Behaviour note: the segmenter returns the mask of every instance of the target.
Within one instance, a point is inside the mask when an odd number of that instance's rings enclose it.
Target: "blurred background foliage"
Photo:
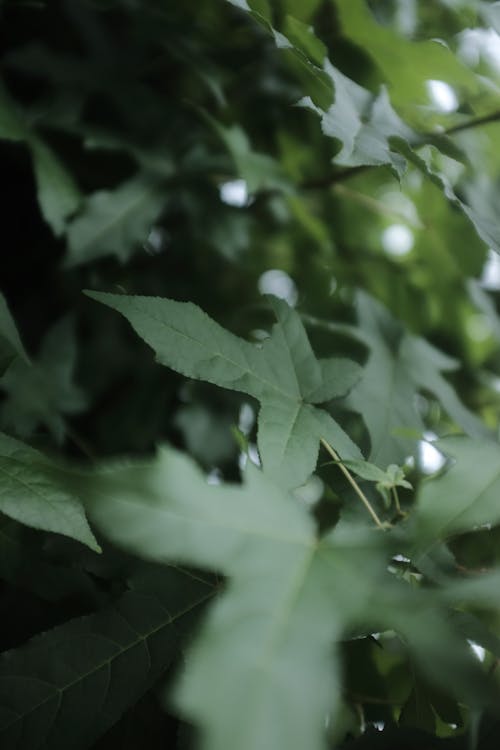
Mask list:
[[[344,144],[324,134],[314,108],[297,105],[305,95],[324,110],[335,100],[330,78],[319,70],[326,54],[339,71],[375,95],[386,86],[393,106],[409,128],[427,137],[429,159],[488,226],[498,221],[500,190],[500,4],[473,0],[335,0],[256,0],[249,4],[259,18],[240,11],[246,2],[134,0],[4,0],[0,4],[2,51],[0,110],[3,251],[1,285],[29,358],[15,360],[0,379],[2,429],[45,449],[84,459],[123,454],[147,454],[162,440],[184,448],[209,472],[237,480],[239,447],[233,428],[255,441],[255,406],[242,396],[185,379],[155,364],[147,349],[119,317],[104,311],[82,295],[83,288],[162,296],[195,302],[229,330],[257,342],[272,321],[263,294],[282,296],[303,313],[316,352],[346,354],[364,363],[367,347],[341,327],[357,325],[356,290],[362,289],[387,308],[382,329],[400,330],[396,320],[458,362],[459,368],[446,374],[464,403],[496,433],[500,411],[500,323],[497,312],[500,283],[500,261],[459,208],[411,164],[400,180],[388,166],[356,168],[332,163]],[[433,695],[427,711],[411,712],[419,698],[410,689],[407,656],[366,639],[346,645],[348,675],[345,732],[359,732],[359,704],[371,726],[395,719],[387,704],[405,703],[401,723],[442,732],[464,722],[443,696]],[[64,600],[64,606],[50,610],[42,592],[28,593],[25,571],[12,587],[5,583],[4,608],[20,607],[32,633],[96,607],[95,591]],[[458,429],[453,417],[424,386],[410,390],[417,416],[409,427],[439,435]],[[107,738],[125,747],[161,718],[146,700]],[[357,415],[343,411],[341,417],[361,444],[368,439]],[[48,551],[60,561],[76,560],[76,551],[51,540]],[[31,533],[7,523],[1,528],[14,544],[23,545]],[[460,559],[474,561],[478,548],[466,538],[456,543]],[[114,593],[125,561],[112,562],[107,595]],[[413,436],[418,469],[424,452]],[[285,45],[269,24],[296,46]]]

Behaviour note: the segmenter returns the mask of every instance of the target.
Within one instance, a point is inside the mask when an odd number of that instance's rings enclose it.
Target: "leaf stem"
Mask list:
[[[397,490],[395,486],[394,485],[391,489],[393,497],[393,498],[398,515],[404,516],[405,515],[401,509],[399,498]]]
[[[386,529],[388,525],[381,521],[368,499],[352,475],[342,461],[339,455],[329,443],[323,438],[321,438],[321,443],[323,446],[339,466],[344,475],[362,502],[379,529]]]

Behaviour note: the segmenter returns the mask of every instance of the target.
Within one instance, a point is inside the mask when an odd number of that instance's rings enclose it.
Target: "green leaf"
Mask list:
[[[416,134],[403,122],[392,108],[386,90],[383,88],[378,97],[374,98],[371,93],[344,75],[327,60],[325,68],[334,85],[335,101],[327,110],[323,111],[308,98],[303,99],[301,104],[314,110],[320,116],[323,133],[340,141],[341,149],[334,159],[335,163],[344,166],[375,166],[390,165],[400,180],[406,170],[407,161],[391,144],[390,138],[397,136],[407,141],[416,139]]]
[[[222,597],[213,605],[200,635],[190,651],[176,693],[179,709],[202,727],[203,749],[210,750],[231,746],[232,738],[237,737],[239,750],[285,747],[289,750],[322,749],[325,714],[335,721],[341,693],[337,663],[331,646],[354,627],[398,630],[438,685],[453,679],[452,693],[483,694],[485,689],[470,651],[441,614],[434,594],[407,585],[387,570],[387,554],[392,545],[400,545],[398,538],[342,522],[334,531],[318,540],[313,520],[303,505],[276,485],[258,469],[248,462],[242,485],[211,485],[189,459],[170,449],[161,449],[154,462],[103,468],[89,478],[86,490],[88,512],[97,528],[114,543],[143,558],[162,563],[174,561],[224,573],[231,579]]]
[[[500,507],[498,501],[498,493],[500,489],[500,453],[498,443],[491,441],[455,437],[437,441],[436,446],[447,455],[451,456],[454,460],[452,467],[439,477],[424,482],[419,493],[417,509],[415,518],[422,536],[426,538],[444,539],[461,532],[486,525],[494,525],[500,521]]]
[[[43,546],[47,539],[42,535],[0,514],[0,578],[14,588],[34,593],[38,597],[49,602],[59,602],[64,599],[77,597],[84,606],[95,606],[99,601],[100,593],[91,578],[75,564],[65,565],[53,560],[46,554]]]
[[[40,423],[47,427],[56,441],[61,442],[65,433],[65,423],[64,416],[79,413],[86,404],[86,400],[80,388],[73,383],[73,374],[76,357],[76,349],[74,337],[74,327],[71,319],[65,318],[54,325],[48,332],[43,340],[39,356],[31,364],[20,358],[15,360],[0,380],[0,389],[5,392],[6,398],[0,410],[0,417],[4,428],[14,432],[23,438],[31,436]]]
[[[262,402],[259,416],[258,445],[265,470],[287,488],[303,484],[315,468],[320,438],[324,438],[345,458],[360,458],[359,450],[328,413],[311,404],[336,396],[344,395],[359,377],[359,369],[355,364],[333,359],[321,364],[314,356],[299,315],[283,301],[271,297],[271,303],[278,320],[269,337],[259,346],[247,342],[226,331],[194,305],[165,299],[86,292],[89,296],[122,313],[141,337],[155,350],[158,361],[189,377],[204,380],[232,390],[242,391]],[[339,372],[339,383],[335,382],[337,365]]]
[[[368,605],[378,576],[386,575],[386,566],[375,550],[381,537],[370,531],[350,531],[317,541],[313,522],[306,510],[251,464],[247,464],[244,485],[211,486],[191,461],[173,450],[162,449],[153,464],[103,470],[92,478],[87,492],[88,510],[94,523],[111,541],[144,558],[164,563],[173,560],[219,571],[232,578],[224,596],[213,606],[200,638],[188,656],[177,697],[181,709],[203,726],[204,748],[231,747],[231,738],[238,737],[238,750],[285,747],[291,750],[323,748],[324,717],[328,711],[335,712],[339,696],[338,671],[331,654],[333,640]],[[369,560],[366,577],[358,575],[360,559]]]
[[[492,248],[500,254],[500,229],[497,222],[487,209],[481,206],[475,208],[459,198],[446,175],[434,168],[432,156],[437,153],[435,147],[429,146],[418,153],[403,139],[396,135],[391,140],[391,144],[423,173],[435,185],[442,190],[447,199],[464,213],[474,227],[478,235],[488,247]]]
[[[61,534],[77,540],[97,551],[101,551],[89,527],[81,500],[75,495],[68,491],[65,484],[58,475],[57,467],[40,453],[16,440],[0,433],[0,511],[9,517],[33,528]]]
[[[431,703],[424,686],[418,683],[412,690],[407,700],[402,709],[399,719],[399,725],[423,729],[434,734],[435,729],[436,719]]]
[[[102,190],[94,193],[87,198],[80,214],[71,223],[68,228],[68,245],[66,265],[72,267],[109,255],[114,255],[122,262],[127,261],[138,247],[145,244],[152,226],[158,218],[165,206],[166,197],[158,182],[144,175],[139,175],[121,184],[113,190]]]
[[[377,302],[364,293],[359,292],[356,301],[361,334],[355,330],[347,331],[364,341],[370,352],[362,380],[354,388],[347,400],[348,404],[362,415],[370,434],[371,442],[371,461],[382,467],[394,462],[403,463],[405,458],[415,450],[415,441],[396,434],[399,428],[408,428],[423,432],[424,425],[415,403],[415,395],[422,390],[431,392],[440,402],[451,418],[467,432],[475,436],[486,436],[488,432],[485,426],[461,403],[452,387],[441,375],[441,371],[448,371],[456,368],[456,362],[440,352],[423,339],[409,333]]]
[[[279,163],[269,155],[252,150],[248,137],[242,128],[238,124],[230,127],[225,127],[209,116],[205,115],[216,130],[226,146],[232,157],[239,177],[245,180],[249,194],[253,194],[261,190],[271,190],[275,189],[288,192],[292,189]]]
[[[391,93],[397,102],[411,105],[428,104],[428,96],[425,85],[428,79],[446,81],[452,86],[456,86],[464,97],[476,93],[479,87],[479,81],[475,74],[453,54],[443,41],[436,39],[413,42],[386,26],[377,23],[364,0],[333,0],[338,12],[342,30],[346,36],[373,58],[391,87]]]
[[[25,142],[31,151],[37,188],[37,195],[41,211],[45,219],[56,235],[60,235],[64,232],[68,218],[75,213],[80,204],[81,198],[78,188],[73,178],[54,153],[25,121],[25,119],[8,93],[1,81],[0,83],[0,138]]]
[[[14,357],[18,356],[25,361],[29,365],[29,359],[23,345],[14,320],[7,305],[4,295],[0,293],[0,372],[8,366]]]
[[[34,639],[20,649],[3,654],[0,660],[0,738],[5,748],[21,747],[25,750],[66,750],[70,747],[79,750],[92,746],[96,739],[118,720],[127,708],[135,703],[161,676],[175,655],[179,644],[176,631],[179,625],[187,627],[200,606],[212,593],[211,587],[186,575],[164,569],[164,593],[132,591],[126,593],[108,610],[69,622]]]
[[[73,178],[49,147],[38,138],[31,138],[30,143],[33,161],[33,165],[37,186],[37,197],[43,216],[56,235],[62,235],[66,230],[68,220],[79,208],[81,201],[81,195]]]

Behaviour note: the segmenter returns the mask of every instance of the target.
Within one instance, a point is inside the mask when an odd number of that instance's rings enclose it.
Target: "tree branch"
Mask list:
[[[306,190],[327,188],[338,183],[344,182],[366,171],[373,169],[376,165],[362,165],[360,166],[348,167],[334,171],[330,174],[320,178],[315,178],[305,181],[299,185],[299,188]],[[467,130],[473,129],[491,123],[500,121],[500,111],[496,111],[486,115],[472,119],[445,129],[440,133],[426,133],[422,134],[423,138],[429,138],[433,136],[449,136]]]

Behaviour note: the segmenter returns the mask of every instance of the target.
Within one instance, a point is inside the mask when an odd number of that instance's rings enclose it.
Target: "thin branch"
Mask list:
[[[442,134],[445,135],[451,135],[462,131],[471,129],[491,123],[500,121],[500,111],[496,111],[487,115],[472,119],[467,121],[450,127],[444,130]]]
[[[373,168],[373,165],[361,165],[363,166],[348,167],[334,172],[326,176],[305,181],[299,185],[299,188],[307,190],[312,189],[321,189],[329,187],[337,183],[343,182],[364,172]]]
[[[347,167],[333,172],[329,175],[319,178],[307,180],[299,185],[300,189],[308,190],[313,189],[324,189],[352,178],[379,165],[360,165],[362,166]],[[435,136],[447,136],[451,135],[485,125],[491,123],[500,121],[500,111],[496,111],[489,114],[468,120],[468,121],[451,126],[438,133],[424,133],[421,137],[425,139]]]
[[[342,472],[371,516],[378,528],[385,529],[391,525],[381,521],[368,499],[352,475],[342,461],[340,457],[334,449],[325,439],[321,438],[321,443],[339,466]]]

